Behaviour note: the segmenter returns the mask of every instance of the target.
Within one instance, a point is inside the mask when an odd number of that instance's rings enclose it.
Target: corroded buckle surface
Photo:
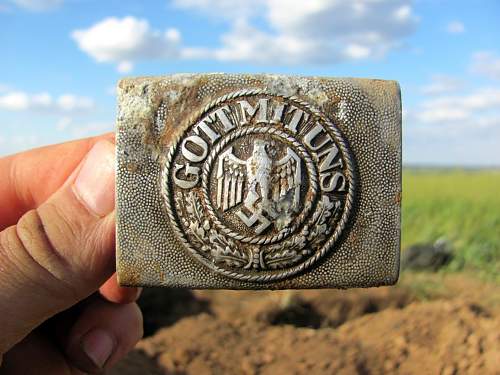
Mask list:
[[[125,285],[157,285],[202,288],[263,289],[270,288],[363,287],[395,283],[398,275],[399,255],[401,169],[401,111],[399,89],[396,82],[346,79],[306,78],[262,75],[181,75],[157,78],[124,79],[119,85],[117,200],[117,266],[120,282]]]

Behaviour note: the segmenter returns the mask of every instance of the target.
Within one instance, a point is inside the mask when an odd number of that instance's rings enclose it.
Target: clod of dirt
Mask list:
[[[146,337],[151,335],[161,328],[172,325],[178,320],[184,317],[198,314],[203,312],[210,313],[209,302],[202,298],[198,298],[189,290],[179,289],[151,288],[144,290],[138,303],[143,313],[144,319],[144,333]]]
[[[285,307],[269,312],[267,319],[271,325],[292,325],[298,327],[319,328],[326,322],[326,318],[322,315],[318,313],[312,304],[301,300],[302,299],[297,299]]]
[[[453,257],[453,253],[451,245],[449,242],[443,239],[439,239],[433,244],[418,244],[411,246],[403,252],[401,263],[403,269],[408,269],[421,271],[424,270],[436,271],[449,263]]]

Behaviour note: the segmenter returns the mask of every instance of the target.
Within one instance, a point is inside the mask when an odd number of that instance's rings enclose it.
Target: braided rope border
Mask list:
[[[305,101],[295,96],[288,96],[276,94],[262,89],[244,89],[224,95],[209,103],[194,116],[192,116],[185,131],[176,137],[167,154],[165,163],[161,174],[162,180],[161,186],[166,205],[167,213],[174,231],[177,236],[195,258],[212,270],[227,277],[242,281],[253,282],[268,282],[280,280],[293,276],[305,270],[322,258],[339,238],[348,222],[354,202],[355,188],[355,172],[354,165],[348,145],[341,133],[332,122],[317,109]],[[306,109],[315,117],[323,122],[339,147],[346,165],[348,184],[348,190],[342,216],[338,222],[334,232],[319,251],[302,263],[283,271],[256,275],[241,273],[225,269],[208,260],[192,247],[185,237],[184,233],[178,226],[177,219],[172,207],[174,197],[171,193],[169,173],[172,161],[181,138],[188,129],[205,115],[209,111],[223,102],[240,97],[257,95],[267,95],[284,99]]]
[[[250,126],[233,131],[218,143],[205,161],[202,180],[202,190],[205,203],[209,214],[212,215],[212,220],[219,229],[226,235],[245,243],[264,245],[280,241],[298,228],[309,214],[312,208],[312,204],[307,210],[303,210],[301,214],[295,219],[295,224],[289,227],[282,229],[278,234],[271,236],[261,236],[257,235],[248,237],[233,231],[227,227],[218,219],[217,215],[213,209],[208,193],[209,187],[209,180],[211,169],[216,157],[222,150],[229,143],[240,137],[250,134],[266,134],[275,135],[289,142],[298,150],[306,164],[309,176],[313,197],[312,202],[316,198],[318,190],[318,179],[316,167],[306,149],[293,137],[281,130],[267,126]]]

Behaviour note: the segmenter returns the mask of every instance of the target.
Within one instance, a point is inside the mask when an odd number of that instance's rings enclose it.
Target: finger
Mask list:
[[[39,206],[61,187],[92,147],[99,141],[105,139],[114,142],[114,134],[106,134],[101,136],[40,148],[0,159],[0,230],[15,224],[24,213]]]
[[[95,298],[87,305],[71,330],[67,341],[66,354],[72,364],[83,371],[94,373],[110,367],[126,355],[133,348],[143,335],[143,324],[142,315],[136,304],[130,304],[120,305],[108,302],[100,298]]]
[[[42,335],[38,332],[33,332],[24,339],[5,355],[0,372],[3,375],[35,374],[66,375],[84,375],[84,372],[77,369],[69,363],[64,355],[48,337]]]
[[[118,285],[116,272],[111,278],[107,280],[105,284],[99,289],[101,295],[107,300],[115,303],[124,304],[134,302],[138,299],[140,295],[142,290],[141,288],[127,287],[122,287]]]
[[[0,353],[4,352],[21,339],[36,326],[61,311],[66,309],[95,291],[112,275],[114,268],[115,223],[114,218],[114,145],[108,141],[100,141],[95,145],[75,171],[57,192],[38,208],[27,213],[21,218],[16,226],[10,227],[0,233],[0,315],[3,319],[2,335],[0,335]]]

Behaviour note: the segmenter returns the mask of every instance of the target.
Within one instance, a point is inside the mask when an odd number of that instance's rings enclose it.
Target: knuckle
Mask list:
[[[61,297],[69,297],[74,298],[77,294],[76,290],[69,281],[71,276],[71,268],[67,260],[64,256],[65,249],[60,246],[65,243],[57,236],[65,232],[60,230],[60,220],[52,220],[48,221],[41,216],[39,211],[35,209],[28,212],[20,219],[14,230],[10,232],[8,243],[15,247],[14,251],[27,269],[32,269],[34,274],[47,286],[55,292],[64,295]]]
[[[25,214],[19,221],[16,227],[16,233],[23,246],[35,259],[39,259],[44,263],[51,263],[59,259],[58,252],[60,250],[55,247],[49,235],[47,227],[41,218],[37,210],[32,210]]]
[[[36,248],[45,247],[51,244],[45,244],[48,240],[45,231],[45,227],[42,222],[36,210],[33,210],[26,213],[18,222],[16,226],[16,231],[17,237],[21,243],[21,245],[28,249]]]
[[[24,263],[20,258],[18,249],[22,246],[18,237],[17,236],[15,227],[9,227],[0,233],[0,268],[3,272],[0,276],[2,280],[8,275],[8,282],[17,282],[21,279],[26,278],[25,271],[26,268]]]
[[[54,203],[49,201],[44,204],[40,209],[33,211],[39,221],[43,226],[43,235],[52,242],[54,248],[59,252],[61,256],[65,256],[77,242],[79,244],[79,235],[82,231],[77,225],[77,221],[69,218],[65,210],[61,209],[60,205]]]

